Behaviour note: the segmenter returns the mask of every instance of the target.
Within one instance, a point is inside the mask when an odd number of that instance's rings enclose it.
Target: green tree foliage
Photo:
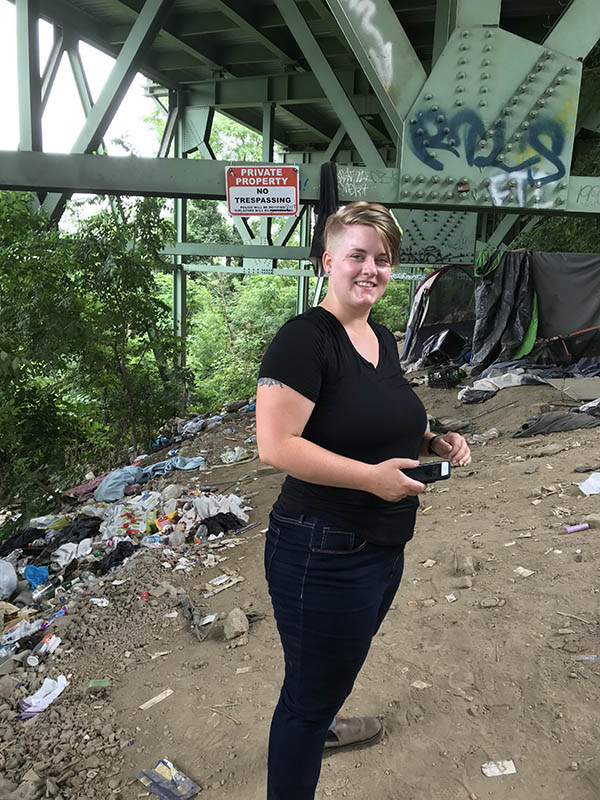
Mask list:
[[[148,447],[158,426],[178,408],[183,378],[171,368],[177,344],[171,332],[169,306],[161,300],[154,273],[166,267],[158,252],[172,236],[172,225],[162,214],[162,206],[156,199],[131,202],[124,209],[124,217],[116,218],[111,211],[102,210],[87,220],[74,235],[49,228],[44,218],[30,211],[31,197],[18,194],[0,194],[0,464],[0,504],[18,490],[26,497],[52,486],[56,477],[79,476],[84,463],[109,465],[123,448],[124,443]]]

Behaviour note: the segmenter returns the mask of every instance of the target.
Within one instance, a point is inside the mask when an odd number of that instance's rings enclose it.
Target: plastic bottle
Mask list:
[[[8,660],[17,652],[18,648],[18,644],[17,643],[5,646],[0,646],[0,664],[1,664]]]

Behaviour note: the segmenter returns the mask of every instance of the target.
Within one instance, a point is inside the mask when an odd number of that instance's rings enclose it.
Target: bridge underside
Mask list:
[[[186,270],[205,268],[201,259],[223,254],[245,259],[240,271],[278,273],[277,258],[298,260],[299,308],[306,304],[311,212],[319,197],[319,168],[324,161],[336,160],[341,201],[364,199],[382,202],[393,208],[405,232],[402,260],[405,264],[471,263],[477,250],[510,242],[522,228],[549,214],[599,214],[600,178],[573,175],[575,157],[600,131],[600,105],[592,78],[600,27],[596,0],[513,0],[185,0],[16,0],[20,138],[19,152],[0,152],[0,188],[32,190],[49,216],[57,220],[74,191],[115,195],[153,195],[177,198],[178,244],[173,250],[176,326],[184,334]],[[272,163],[274,142],[280,145],[285,163],[299,165],[301,214],[287,223],[275,243],[266,219],[257,238],[242,219],[235,222],[245,244],[237,249],[185,243],[185,205],[188,198],[225,199],[225,164],[215,160],[208,141],[215,109],[262,134],[262,163]],[[118,158],[99,155],[105,134],[137,71],[149,78],[148,93],[165,107],[169,117],[156,159]],[[86,116],[70,156],[43,153],[41,118],[62,59],[68,57]],[[117,59],[97,102],[92,102],[77,42],[86,41]],[[54,46],[42,71],[39,67],[37,20],[40,16],[55,25]],[[301,228],[301,247],[287,246],[299,220]],[[183,255],[198,257],[197,265],[183,265]]]

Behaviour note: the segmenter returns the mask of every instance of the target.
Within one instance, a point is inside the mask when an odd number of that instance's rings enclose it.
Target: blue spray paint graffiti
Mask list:
[[[464,147],[464,154],[468,165],[482,168],[495,167],[507,173],[527,170],[531,184],[537,182],[542,185],[560,180],[567,172],[561,157],[566,139],[563,128],[555,119],[546,117],[533,120],[523,132],[519,144],[519,151],[524,152],[529,146],[535,151],[535,155],[514,166],[507,165],[499,156],[506,146],[506,126],[504,120],[498,120],[494,125],[490,152],[486,155],[476,155],[476,149],[482,140],[488,142],[487,128],[477,111],[463,109],[450,118],[443,110],[428,109],[420,112],[412,119],[409,127],[411,147],[416,156],[426,165],[437,171],[444,171],[444,164],[429,151],[444,150],[460,158],[460,147]],[[534,179],[531,169],[545,159],[557,169],[553,174]],[[542,141],[542,137],[550,138],[550,148]]]

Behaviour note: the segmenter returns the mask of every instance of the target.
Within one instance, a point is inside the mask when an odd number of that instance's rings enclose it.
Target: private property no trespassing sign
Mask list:
[[[267,165],[250,167],[238,166],[229,166],[225,168],[228,209],[231,215],[252,216],[258,215],[275,216],[296,215],[298,211],[299,181],[299,168],[292,166]]]

